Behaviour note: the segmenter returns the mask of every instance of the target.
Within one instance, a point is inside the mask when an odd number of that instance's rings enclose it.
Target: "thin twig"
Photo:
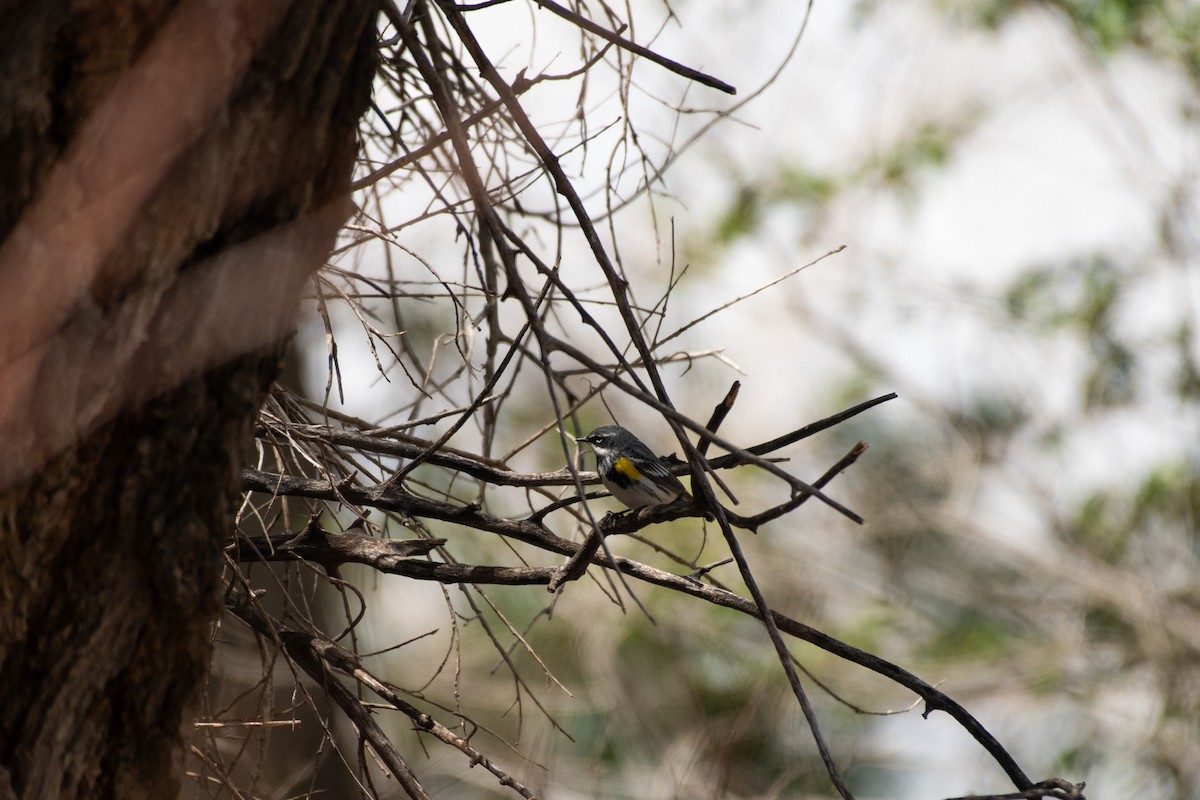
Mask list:
[[[650,49],[621,37],[611,31],[557,3],[552,0],[533,0],[536,4],[617,46],[648,59],[673,72],[689,79],[731,95],[736,95],[736,88],[716,78],[667,58]],[[457,12],[458,6],[450,6]],[[443,8],[448,5],[443,1]]]

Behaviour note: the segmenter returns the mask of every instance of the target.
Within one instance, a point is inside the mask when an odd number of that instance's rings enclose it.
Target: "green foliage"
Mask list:
[[[726,246],[741,237],[752,234],[761,222],[764,213],[782,204],[793,204],[803,207],[819,207],[830,199],[840,188],[839,180],[831,176],[811,171],[794,163],[780,166],[774,178],[764,182],[752,184],[743,183],[734,194],[734,199],[717,221],[715,228],[715,244]]]
[[[941,661],[956,661],[966,659],[986,659],[1000,657],[1020,645],[1020,632],[1009,622],[981,607],[961,607],[941,627],[926,653],[928,657]]]
[[[869,652],[879,652],[882,646],[893,634],[899,624],[901,613],[891,605],[878,604],[868,609],[864,609],[833,632],[842,641]]]
[[[1174,464],[1164,466],[1149,473],[1140,486],[1132,502],[1131,525],[1142,529],[1158,525],[1172,526],[1182,523],[1189,532],[1194,546],[1200,545],[1200,475],[1195,464],[1189,464],[1182,460]]]
[[[1173,338],[1172,344],[1177,362],[1175,384],[1174,388],[1177,395],[1183,400],[1200,401],[1200,364],[1192,351],[1192,344],[1194,337],[1194,331],[1191,321],[1185,320],[1179,327],[1177,332]]]
[[[831,176],[825,175],[792,164],[783,166],[780,173],[779,197],[798,203],[805,203],[819,206],[830,200],[839,188],[838,181]]]
[[[1111,56],[1130,49],[1140,50],[1152,56],[1178,65],[1194,83],[1200,83],[1200,7],[1188,0],[1048,0],[1035,4],[1005,0],[943,0],[942,4],[958,19],[995,31],[1011,19],[1031,6],[1055,8],[1071,24],[1081,41],[1088,42],[1100,55]]]
[[[1084,387],[1085,407],[1090,409],[1128,404],[1134,400],[1138,361],[1134,350],[1116,324],[1116,313],[1123,298],[1125,278],[1119,266],[1106,255],[1101,254],[1071,261],[1064,265],[1048,265],[1035,268],[1013,282],[1005,298],[1005,306],[1010,317],[1044,333],[1068,330],[1081,337],[1087,345],[1091,357]]]
[[[737,192],[733,202],[718,221],[716,227],[716,242],[725,245],[755,229],[759,223],[762,206],[761,191],[751,186],[742,186]]]
[[[916,179],[925,169],[945,167],[951,156],[955,145],[966,131],[964,127],[955,128],[931,121],[927,121],[906,137],[894,144],[891,148],[876,155],[865,163],[860,174],[864,177],[873,176],[885,187],[911,193],[916,187]]]
[[[952,414],[952,418],[960,429],[970,431],[979,438],[983,446],[984,455],[990,457],[992,451],[1003,452],[1007,442],[1033,422],[1033,413],[1019,397],[993,392],[970,398],[962,412]]]
[[[1165,10],[1163,4],[1154,0],[1085,0],[1081,2],[1064,2],[1059,5],[1081,29],[1091,34],[1101,50],[1107,53],[1113,53],[1123,48],[1142,43],[1144,39],[1144,31],[1154,17]]]
[[[1197,526],[1195,521],[1200,520],[1200,476],[1184,462],[1180,461],[1151,470],[1137,487],[1126,493],[1110,490],[1095,491],[1082,502],[1067,529],[1071,539],[1099,558],[1111,564],[1120,564],[1129,562],[1131,546],[1144,541],[1155,531],[1168,530],[1182,525],[1192,532],[1191,537],[1195,547]]]
[[[1096,334],[1107,330],[1112,311],[1119,296],[1118,271],[1115,264],[1102,254],[1086,258],[1073,260],[1065,264],[1043,265],[1028,271],[1014,282],[1005,297],[1005,305],[1009,314],[1016,320],[1032,324],[1047,332],[1070,325]]]
[[[733,199],[714,224],[714,245],[726,246],[741,237],[753,234],[768,211],[783,206],[793,206],[806,210],[821,209],[845,189],[861,185],[881,186],[910,196],[916,189],[920,178],[928,171],[946,167],[956,146],[971,130],[979,114],[970,111],[961,121],[951,124],[928,121],[884,150],[871,154],[858,164],[838,173],[822,172],[795,163],[781,164],[771,178],[753,183],[742,182],[733,194]]]
[[[1088,497],[1082,504],[1071,527],[1071,533],[1075,541],[1083,545],[1091,552],[1107,562],[1114,563],[1121,561],[1128,544],[1131,531],[1119,514],[1117,499],[1106,492],[1097,492]]]
[[[1137,640],[1138,634],[1136,627],[1131,624],[1127,616],[1118,609],[1104,605],[1097,605],[1088,610],[1084,617],[1084,629],[1088,639],[1096,643],[1109,643],[1121,645],[1127,645]]]

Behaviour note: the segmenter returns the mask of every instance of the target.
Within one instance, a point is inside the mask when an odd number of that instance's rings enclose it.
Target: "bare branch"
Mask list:
[[[736,94],[736,88],[718,79],[669,59],[643,46],[622,38],[590,20],[551,0],[534,0],[538,6],[545,8],[585,30],[595,34],[609,42],[654,62],[677,74],[731,95]],[[456,10],[461,10],[462,6],[452,6]]]
[[[334,669],[368,687],[390,705],[411,718],[418,729],[431,734],[444,743],[453,746],[467,756],[472,766],[479,765],[498,778],[500,785],[514,790],[523,797],[532,798],[532,793],[493,764],[489,759],[432,717],[406,701],[363,668],[357,658],[341,649],[334,643],[311,634],[286,628],[268,619],[244,592],[234,591],[227,598],[226,607],[259,634],[281,647],[293,662],[299,666],[331,696],[397,778],[410,798],[430,798],[402,757],[373,719],[368,708],[331,674]]]

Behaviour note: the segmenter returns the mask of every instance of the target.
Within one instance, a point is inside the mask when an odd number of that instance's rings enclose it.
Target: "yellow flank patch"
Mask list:
[[[614,464],[614,470],[621,475],[633,482],[640,481],[643,477],[642,473],[637,469],[632,460],[626,457],[619,457]]]

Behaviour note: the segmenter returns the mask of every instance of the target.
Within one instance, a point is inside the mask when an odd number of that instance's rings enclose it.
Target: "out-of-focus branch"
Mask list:
[[[1010,793],[982,795],[971,795],[947,799],[951,800],[1043,800],[1048,797],[1057,800],[1085,800],[1083,790],[1086,784],[1083,782],[1075,784],[1060,778],[1052,778],[1041,782],[1023,791]]]

